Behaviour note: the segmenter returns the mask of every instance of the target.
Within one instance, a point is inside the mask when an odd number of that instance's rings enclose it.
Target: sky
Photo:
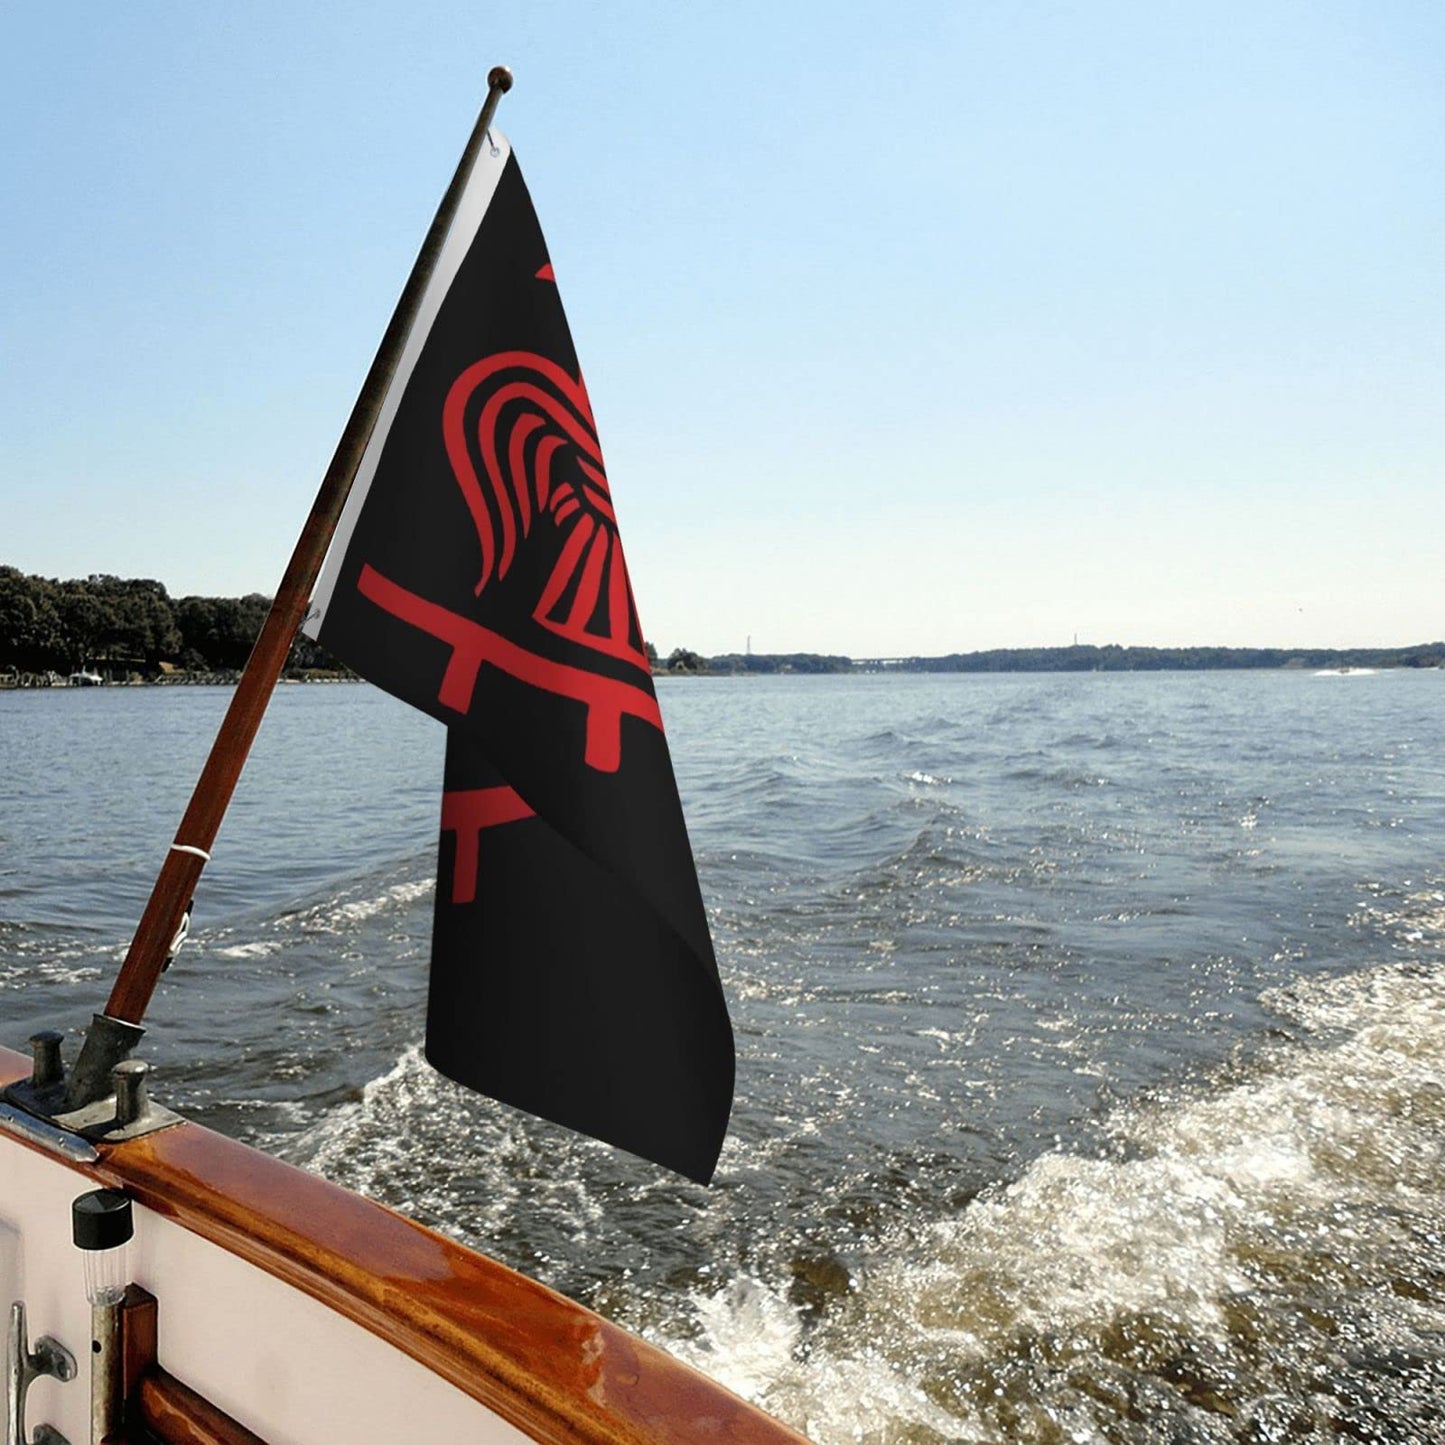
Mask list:
[[[497,62],[516,72],[496,121],[515,146],[544,229],[596,414],[643,628],[661,651],[822,651],[869,657],[1046,645],[1398,646],[1445,637],[1445,13],[1436,0],[872,4],[824,2],[253,4],[3,5],[0,13],[0,562],[49,576],[154,576],[175,595],[272,592]]]

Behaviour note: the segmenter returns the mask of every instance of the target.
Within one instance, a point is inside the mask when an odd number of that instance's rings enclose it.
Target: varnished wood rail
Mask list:
[[[139,1203],[327,1305],[405,1353],[544,1445],[806,1445],[804,1438],[672,1357],[560,1295],[376,1203],[196,1125],[186,1123],[105,1149],[100,1163],[75,1168],[97,1182],[125,1190]],[[0,1047],[0,1085],[28,1073],[28,1059]]]
[[[267,1445],[264,1441],[189,1387],[157,1368],[141,1380],[138,1398],[138,1415],[146,1430],[161,1445]]]

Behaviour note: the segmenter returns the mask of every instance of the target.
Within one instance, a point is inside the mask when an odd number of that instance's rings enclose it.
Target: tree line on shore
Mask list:
[[[0,564],[0,675],[68,673],[95,667],[114,677],[153,677],[177,669],[196,674],[234,673],[243,668],[272,600],[257,593],[237,598],[190,596],[172,600],[162,582],[98,574],[65,582],[27,574]],[[815,674],[860,671],[903,672],[1136,671],[1234,668],[1445,667],[1445,641],[1392,649],[1169,648],[1077,645],[868,660],[813,653],[704,655],[680,646],[662,660],[650,642],[646,652],[656,671],[680,675]],[[298,637],[288,662],[288,673],[347,672],[323,648],[306,637]]]
[[[198,673],[229,673],[243,668],[272,600],[258,594],[235,598],[189,596],[172,600],[163,584],[151,579],[125,579],[103,574],[63,581],[20,573],[15,567],[0,566],[0,673],[71,673],[92,667],[113,676],[153,677],[175,668]],[[337,669],[334,659],[310,639],[299,636],[288,661],[288,672]]]
[[[70,674],[93,668],[112,678],[152,678],[174,671],[205,675],[238,673],[244,666],[270,606],[271,599],[258,593],[236,598],[188,596],[173,600],[162,583],[153,579],[126,579],[104,574],[62,581],[24,573],[0,564],[0,675]],[[850,659],[800,654],[761,656],[735,654],[711,658],[677,647],[664,661],[650,642],[646,653],[656,672],[690,675],[743,672],[818,672],[851,670]],[[287,673],[349,672],[318,644],[303,636],[297,638],[287,664]]]

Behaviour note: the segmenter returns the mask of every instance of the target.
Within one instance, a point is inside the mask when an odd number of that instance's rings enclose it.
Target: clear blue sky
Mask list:
[[[483,93],[490,64],[510,63],[518,83],[500,111],[535,196],[592,394],[644,626],[660,648],[846,651],[858,656],[1087,641],[1156,644],[1398,645],[1445,635],[1445,7],[1433,0],[954,4],[293,3],[7,5],[0,9],[0,561],[49,575],[153,575],[177,594],[271,591]]]

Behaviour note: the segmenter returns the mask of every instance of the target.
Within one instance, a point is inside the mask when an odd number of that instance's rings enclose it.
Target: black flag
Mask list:
[[[615,1144],[704,1182],[712,1176],[725,1132],[733,1085],[733,1041],[593,418],[537,218],[510,147],[499,137],[478,162],[364,459],[315,596],[306,631],[361,674],[448,724],[426,1054],[449,1077],[504,1101]]]

